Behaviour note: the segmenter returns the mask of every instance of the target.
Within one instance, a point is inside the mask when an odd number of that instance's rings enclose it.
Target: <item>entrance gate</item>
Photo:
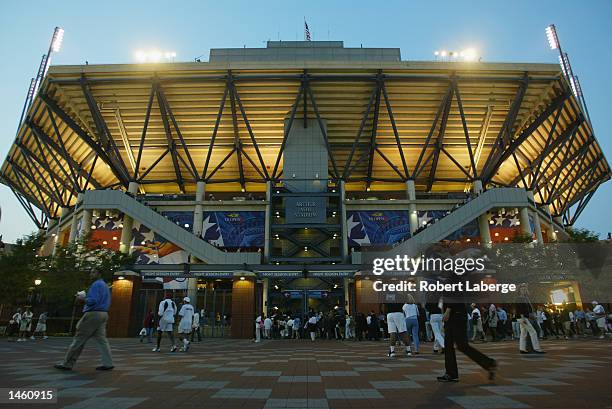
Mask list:
[[[204,317],[200,320],[201,324],[202,337],[229,337],[231,325],[231,311],[232,293],[231,289],[222,289],[200,288],[197,293],[197,300],[192,300],[192,303],[198,312],[205,311]],[[151,310],[157,317],[157,310],[160,302],[163,300],[166,293],[171,293],[173,299],[179,308],[183,298],[187,295],[187,290],[141,289],[139,293],[136,315],[136,323],[143,323],[147,311]],[[176,318],[177,325],[180,318]]]

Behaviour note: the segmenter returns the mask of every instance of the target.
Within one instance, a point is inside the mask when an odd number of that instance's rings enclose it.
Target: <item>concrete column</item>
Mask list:
[[[268,300],[269,282],[269,278],[263,278],[262,281],[262,313],[268,316]]]
[[[520,225],[520,229],[522,234],[532,236],[533,233],[529,222],[529,211],[527,207],[522,207],[524,208],[520,208],[519,215]]]
[[[195,200],[194,217],[193,234],[199,237],[201,236],[203,227],[203,203],[205,192],[205,181],[196,181],[196,193]]]
[[[544,243],[543,238],[540,222],[539,215],[537,211],[535,211],[531,213],[533,218],[534,224],[534,231],[536,236],[536,240],[538,244],[542,244]],[[527,193],[528,197],[531,201],[535,203],[533,191],[528,190]]]
[[[481,244],[484,246],[491,246],[492,241],[490,232],[489,227],[489,223],[487,213],[486,213],[478,217],[478,222],[481,240]]]
[[[83,197],[83,193],[78,193],[77,198],[77,203],[75,204],[72,216],[69,239],[70,242],[74,242],[76,240],[77,236],[77,210],[79,205],[82,201]]]
[[[550,211],[549,205],[545,204],[542,206],[542,210],[548,215],[547,220],[548,224],[547,235],[549,242],[555,241],[557,240],[557,236],[555,231],[556,229],[553,223],[552,218]]]
[[[67,216],[70,211],[70,208],[66,207],[62,207],[60,210],[60,217],[57,224],[58,228],[57,227],[57,232],[54,238],[53,242],[53,246],[52,255],[55,255],[57,246],[61,233],[61,226],[63,222]]]
[[[480,180],[474,180],[472,189],[474,193],[478,195],[482,193],[483,192],[483,188],[482,181]]]
[[[478,222],[481,240],[481,245],[488,247],[491,246],[492,242],[489,226],[488,214],[486,212],[478,217]],[[482,181],[478,180],[474,180],[472,188],[473,192],[478,195],[482,193],[483,191]]]
[[[345,309],[346,313],[350,314],[351,313],[350,308],[350,294],[349,290],[350,280],[348,277],[344,277],[343,280],[344,297],[345,301]]]
[[[92,210],[88,209],[84,209],[82,213],[82,222],[83,226],[82,235],[85,237],[90,234],[91,230],[92,220]]]
[[[341,246],[341,255],[345,262],[347,262],[349,256],[348,243],[348,239],[349,233],[347,223],[347,215],[345,202],[346,198],[345,181],[341,180],[339,183],[340,195],[340,210],[341,238],[342,239]]]
[[[120,240],[120,244],[119,251],[127,255],[130,251],[130,244],[132,239],[132,235],[133,219],[130,217],[124,214],[123,219],[123,224],[121,236]],[[134,196],[137,194],[139,186],[137,182],[131,181],[128,187],[128,193]]]
[[[406,181],[406,192],[408,201],[409,200],[413,202],[408,205],[409,209],[409,219],[410,231],[412,235],[419,227],[418,224],[418,215],[416,203],[413,201],[416,201],[416,195],[415,182],[412,178]]]
[[[264,232],[264,261],[266,264],[269,260],[270,254],[270,250],[271,240],[270,242],[271,234],[271,221],[272,213],[271,215],[272,207],[272,182],[267,180],[266,185],[266,205],[265,209]],[[267,293],[264,291],[265,297],[267,297]]]
[[[197,304],[197,278],[187,278],[187,294],[190,299],[191,303],[198,312],[199,310]]]

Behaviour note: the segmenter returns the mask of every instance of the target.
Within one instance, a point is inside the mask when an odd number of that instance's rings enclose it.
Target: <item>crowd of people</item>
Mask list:
[[[31,306],[27,305],[23,307],[23,310],[19,307],[11,317],[7,329],[7,335],[10,341],[14,340],[18,342],[24,342],[28,340],[35,340],[37,334],[43,339],[47,339],[47,321],[48,313],[45,311],[40,313],[35,327],[33,327],[34,319],[34,315],[31,310]]]

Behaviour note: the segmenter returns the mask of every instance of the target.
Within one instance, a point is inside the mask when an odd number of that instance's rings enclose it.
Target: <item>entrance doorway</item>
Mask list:
[[[332,311],[337,312],[345,309],[345,297],[341,279],[327,280],[323,280],[315,278],[301,278],[290,280],[270,280],[267,309],[268,315],[272,315],[276,313],[292,316],[296,316],[307,317],[310,312],[321,312],[326,314]]]

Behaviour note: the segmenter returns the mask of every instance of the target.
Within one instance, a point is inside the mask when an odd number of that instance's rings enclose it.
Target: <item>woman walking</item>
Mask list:
[[[414,297],[410,294],[407,295],[408,301],[403,305],[402,310],[403,310],[406,322],[406,328],[407,332],[412,338],[412,342],[414,345],[414,350],[411,352],[410,345],[406,345],[408,355],[414,354],[415,355],[419,353],[419,314],[418,307],[415,303]]]

